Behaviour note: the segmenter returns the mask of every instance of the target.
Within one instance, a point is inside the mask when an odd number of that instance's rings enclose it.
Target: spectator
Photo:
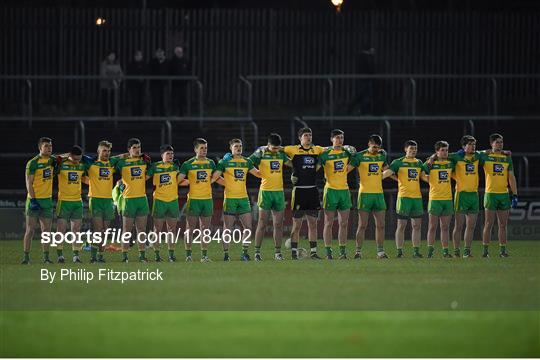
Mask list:
[[[116,57],[116,53],[112,51],[107,53],[107,55],[101,64],[100,69],[100,76],[107,77],[100,80],[100,84],[102,105],[102,112],[103,116],[117,116],[118,112],[117,106],[118,104],[118,90],[122,79],[123,73]]]
[[[165,105],[165,94],[166,80],[150,80],[151,115],[154,116],[166,116]],[[155,55],[149,64],[149,75],[156,76],[168,76],[168,65],[166,59],[164,50],[160,48],[155,50]]]
[[[134,79],[127,82],[129,92],[131,101],[131,116],[144,116],[146,84],[144,79]],[[143,60],[143,55],[141,50],[136,50],[133,57],[133,61],[128,64],[127,71],[127,75],[132,76],[142,76],[146,75],[146,65]]]
[[[171,109],[172,115],[184,116],[187,99],[187,87],[189,83],[187,80],[172,80],[171,89]],[[170,62],[170,75],[175,76],[187,76],[191,75],[191,67],[189,61],[185,58],[183,48],[181,45],[174,48],[174,55]]]
[[[374,79],[358,79],[355,83],[355,95],[353,99],[349,104],[347,111],[348,114],[353,114],[357,113],[364,114],[373,114],[374,106]],[[359,75],[372,75],[376,73],[375,68],[375,49],[368,45],[364,45],[361,50],[361,51],[356,54],[356,73]]]

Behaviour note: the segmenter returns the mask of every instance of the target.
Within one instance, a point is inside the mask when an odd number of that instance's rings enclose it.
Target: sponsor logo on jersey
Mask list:
[[[142,169],[139,167],[132,167],[131,166],[130,171],[132,177],[137,177],[142,175]]]
[[[239,179],[243,179],[245,174],[244,170],[242,169],[234,169],[234,178]]]
[[[109,177],[110,175],[110,170],[107,168],[99,168],[99,176],[102,177]]]
[[[43,178],[46,179],[46,178],[50,178],[52,174],[52,170],[50,169],[44,169],[43,172]]]
[[[417,169],[413,169],[415,168],[411,169],[408,169],[408,177],[411,179],[416,179],[418,177],[418,173]]]
[[[465,169],[466,172],[468,173],[475,172],[475,165],[473,164],[466,164]]]
[[[280,162],[278,161],[270,161],[270,170],[280,170]]]
[[[171,181],[171,177],[170,174],[161,174],[159,180],[161,185],[162,184],[168,183]]]
[[[206,171],[197,171],[196,178],[197,176],[197,180],[201,180],[202,181],[206,180],[208,175]]]
[[[307,156],[303,158],[303,163],[306,165],[314,165],[315,163],[315,159],[312,157]]]
[[[378,172],[379,170],[379,165],[377,164],[371,163],[370,165],[369,163],[368,171],[371,173]]]
[[[448,175],[449,175],[447,171],[440,171],[438,172],[439,180],[444,181],[448,180]]]
[[[493,172],[496,173],[502,173],[504,170],[504,165],[500,164],[493,164]]]
[[[344,167],[344,162],[342,161],[335,161],[334,164],[334,171],[343,171]]]
[[[68,181],[77,181],[78,179],[78,173],[76,172],[68,172]]]

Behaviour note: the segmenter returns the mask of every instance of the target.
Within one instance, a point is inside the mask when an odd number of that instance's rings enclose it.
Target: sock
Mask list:
[[[506,245],[500,244],[500,253],[502,254],[506,253]]]
[[[309,242],[310,248],[310,252],[312,253],[316,253],[317,251],[317,242],[315,241],[311,241]]]
[[[483,252],[484,254],[488,254],[488,249],[489,245],[483,245]]]
[[[260,251],[261,247],[259,246],[255,246],[255,254],[260,254]]]
[[[145,252],[146,251],[142,250],[140,251],[139,252],[139,257],[140,259],[144,259],[146,258],[145,253]]]
[[[447,247],[442,249],[444,250],[442,251],[444,255],[445,255],[449,254],[449,250]]]
[[[201,255],[204,257],[208,256],[207,255],[208,250],[206,249],[202,249],[201,251]]]
[[[91,247],[91,257],[92,259],[96,259],[98,250],[96,247]]]
[[[346,246],[344,245],[339,245],[340,255],[345,255],[346,253]]]
[[[356,249],[356,253],[361,253],[361,249],[363,248],[357,246]]]
[[[428,252],[429,254],[433,254],[434,252],[434,246],[432,245],[428,245]]]
[[[49,260],[49,251],[43,251],[43,254],[44,260]]]
[[[79,250],[74,250],[73,252],[74,256],[79,256]]]
[[[470,255],[471,251],[469,247],[465,247],[464,250],[464,255]]]
[[[332,254],[332,248],[328,246],[325,247],[327,256],[331,256]]]
[[[291,242],[291,247],[292,253],[293,255],[297,255],[297,251],[298,243],[296,242]]]
[[[384,246],[382,245],[377,245],[377,252],[380,253],[384,252]]]
[[[403,255],[403,249],[402,248],[398,248],[397,250],[397,254],[399,255]]]
[[[63,250],[61,249],[57,249],[57,253],[58,257],[62,257],[63,255]]]
[[[455,248],[454,251],[454,255],[459,255],[461,251],[459,247],[457,248]]]
[[[189,250],[185,250],[186,256],[187,257],[191,256],[192,255],[192,251],[190,248]]]
[[[242,249],[242,253],[243,255],[247,255],[248,253],[248,246],[243,246]]]
[[[413,246],[413,250],[414,254],[419,254],[419,247],[415,246],[414,248]]]
[[[99,250],[98,253],[98,258],[99,260],[103,260],[104,256],[104,252],[101,250]]]
[[[154,250],[155,256],[156,258],[160,258],[160,250]]]
[[[122,254],[122,258],[123,260],[127,260],[128,258],[128,253],[127,251],[123,251]]]
[[[224,255],[228,255],[229,254],[229,250],[228,249],[224,249],[223,251]]]
[[[281,247],[275,247],[275,254],[281,254]]]
[[[168,250],[169,257],[172,257],[170,258],[174,257],[174,250]]]
[[[30,260],[29,253],[30,252],[26,251],[24,253],[24,259],[25,261],[29,261]]]

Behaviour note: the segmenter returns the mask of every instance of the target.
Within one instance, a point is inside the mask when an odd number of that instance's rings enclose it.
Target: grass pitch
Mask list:
[[[42,265],[39,246],[34,246],[31,266],[21,266],[21,242],[0,241],[1,279],[0,356],[42,356],[75,357],[79,356],[182,357],[216,356],[221,357],[307,356],[315,357],[386,356],[502,357],[513,356],[540,357],[540,242],[512,242],[509,247],[511,258],[499,259],[494,245],[491,259],[480,258],[480,243],[475,243],[474,259],[442,259],[438,253],[435,259],[412,259],[409,251],[405,259],[376,260],[373,240],[366,243],[362,261],[273,261],[271,241],[267,239],[263,251],[264,262],[238,262],[239,248],[231,248],[234,262],[223,263],[219,245],[211,244],[210,253],[214,263],[183,263],[183,251],[177,251],[178,263],[136,263],[136,251],[131,251],[129,264],[121,264],[119,253],[106,253],[108,263],[99,266],[124,271],[159,268],[164,274],[164,282],[141,281],[123,284],[109,281],[61,281],[50,284],[40,280],[40,269],[61,270],[60,264]],[[95,272],[98,266],[88,263],[90,253],[83,253],[83,264],[66,263],[64,267]],[[389,240],[386,245],[391,256],[395,253]],[[64,251],[70,261],[71,250]],[[348,252],[352,256],[352,242]],[[199,258],[195,247],[195,261]]]

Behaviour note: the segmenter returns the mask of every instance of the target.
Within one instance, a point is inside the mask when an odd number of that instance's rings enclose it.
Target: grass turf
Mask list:
[[[1,356],[282,356],[491,356],[539,356],[540,322],[540,242],[515,242],[509,244],[512,257],[505,259],[496,258],[496,245],[492,250],[492,258],[454,259],[412,259],[409,252],[406,259],[375,260],[373,241],[366,242],[362,261],[313,261],[309,260],[276,262],[271,260],[272,248],[269,240],[262,252],[266,261],[245,263],[238,261],[239,248],[232,248],[233,262],[223,264],[219,247],[213,244],[209,254],[217,261],[207,264],[195,263],[119,263],[120,253],[107,253],[108,263],[101,265],[115,270],[162,269],[165,279],[161,282],[142,281],[123,284],[109,281],[61,281],[49,284],[40,280],[40,268],[60,271],[60,265],[41,265],[39,248],[35,246],[32,253],[33,265],[21,267],[21,242],[0,241],[1,279]],[[96,272],[97,266],[88,264],[89,254],[83,253],[84,264],[65,263],[64,267]],[[475,255],[479,255],[480,244],[475,243]],[[131,259],[136,260],[136,252],[132,251]],[[147,310],[185,310],[181,311],[151,311]],[[68,261],[72,251],[66,250]],[[180,250],[177,258],[184,259]]]

